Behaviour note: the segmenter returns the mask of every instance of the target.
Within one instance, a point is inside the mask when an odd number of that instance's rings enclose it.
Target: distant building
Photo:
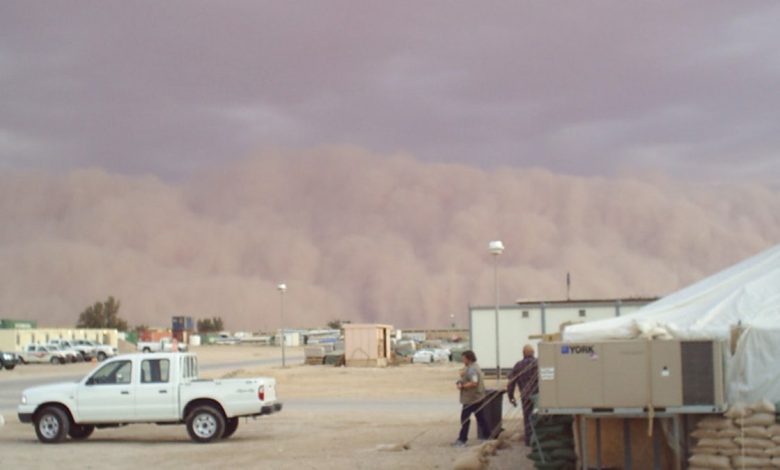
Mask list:
[[[389,325],[373,324],[348,324],[344,326],[344,345],[346,366],[350,367],[357,366],[386,367],[392,353],[391,337],[393,328]]]
[[[520,301],[513,305],[499,306],[499,352],[502,371],[509,371],[516,362],[522,358],[522,348],[524,344],[535,344],[540,341],[531,337],[559,332],[562,325],[568,323],[581,323],[629,314],[658,299],[656,298],[628,298],[624,299],[557,300],[553,301]],[[496,345],[495,306],[470,306],[469,310],[470,342],[482,368],[495,371],[496,367]]]
[[[93,341],[113,347],[118,347],[118,331],[115,329],[92,329],[70,328],[4,328],[0,330],[0,351],[15,351],[20,352],[29,344],[44,344],[56,339],[69,340],[75,340],[80,339]]]
[[[4,319],[0,319],[0,329],[33,329],[37,327],[37,322],[33,320],[26,320]]]

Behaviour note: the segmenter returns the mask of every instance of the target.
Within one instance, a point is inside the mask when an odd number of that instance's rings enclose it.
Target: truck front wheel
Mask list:
[[[58,443],[64,441],[69,432],[70,428],[70,422],[68,417],[64,411],[60,408],[55,406],[48,406],[36,414],[34,421],[36,433],[39,440],[44,443]]]
[[[103,362],[107,357],[106,353],[101,351],[97,353],[97,359],[99,362]]]
[[[75,440],[83,440],[88,438],[93,432],[95,428],[93,425],[81,425],[73,424],[70,428],[68,435]]]
[[[192,440],[199,443],[207,443],[222,437],[225,430],[225,419],[220,411],[214,407],[209,405],[204,405],[196,408],[190,413],[186,421],[187,430]]]
[[[233,435],[236,431],[239,424],[239,417],[233,417],[226,420],[225,428],[221,438],[225,439]]]

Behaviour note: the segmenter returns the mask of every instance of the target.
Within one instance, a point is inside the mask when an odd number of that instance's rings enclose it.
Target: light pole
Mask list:
[[[284,322],[284,296],[287,289],[286,284],[282,283],[276,286],[280,293],[281,305],[281,311],[280,315],[281,323],[280,327],[281,339],[282,363],[282,367],[285,368],[286,367],[285,346],[286,339],[285,335]]]
[[[495,303],[495,333],[496,355],[496,363],[497,373],[496,380],[497,388],[499,383],[501,374],[500,363],[499,332],[499,296],[498,273],[498,256],[502,254],[504,250],[504,244],[499,240],[494,240],[489,243],[488,249],[494,260],[494,281]]]

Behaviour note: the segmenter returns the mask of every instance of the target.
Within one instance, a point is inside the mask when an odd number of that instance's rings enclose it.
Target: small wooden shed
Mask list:
[[[345,324],[344,329],[344,339],[345,361],[347,366],[357,366],[386,367],[391,356],[391,334],[393,327],[389,325],[373,324]]]

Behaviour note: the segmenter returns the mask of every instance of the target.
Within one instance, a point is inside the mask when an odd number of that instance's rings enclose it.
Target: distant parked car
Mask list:
[[[214,340],[214,344],[225,345],[233,345],[241,343],[241,339],[237,337],[229,335],[228,333],[220,333]]]
[[[444,362],[448,362],[450,359],[450,351],[445,349],[425,349],[415,352],[412,358],[412,363],[423,363]]]
[[[0,369],[4,368],[8,370],[14,369],[18,363],[17,355],[14,353],[0,352]]]
[[[46,347],[62,352],[66,357],[68,362],[72,363],[85,361],[82,355],[79,351],[63,346],[65,345],[59,344],[49,343]]]
[[[59,346],[63,348],[73,350],[79,353],[84,361],[90,361],[95,355],[95,349],[93,346],[81,344],[81,345],[76,343],[75,340],[73,341],[58,339],[54,339],[49,342],[49,344],[54,344]]]
[[[174,343],[170,338],[165,338],[158,342],[137,342],[137,350],[145,353],[156,352],[174,352]],[[187,348],[186,344],[180,342],[176,342],[176,350],[179,352],[186,352]]]
[[[67,356],[62,352],[55,349],[52,349],[46,346],[31,344],[25,348],[22,354],[22,359],[24,363],[41,363],[64,364],[68,362]]]
[[[117,355],[117,348],[87,340],[74,340],[74,343],[78,346],[87,346],[93,348],[94,354],[98,361],[102,362],[106,359]]]

